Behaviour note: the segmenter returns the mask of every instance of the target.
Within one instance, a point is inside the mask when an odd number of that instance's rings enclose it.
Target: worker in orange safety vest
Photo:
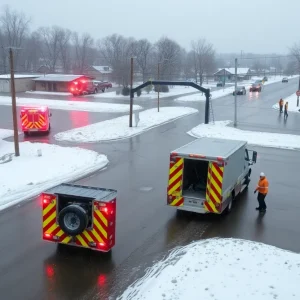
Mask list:
[[[281,98],[279,102],[280,113],[283,113],[283,109],[284,103],[283,99]]]
[[[258,182],[257,186],[254,192],[255,194],[258,190],[258,196],[257,198],[259,205],[260,206],[255,209],[258,210],[261,212],[266,212],[267,207],[265,202],[265,198],[268,193],[269,183],[264,173],[262,173],[264,172],[260,173],[260,178]]]

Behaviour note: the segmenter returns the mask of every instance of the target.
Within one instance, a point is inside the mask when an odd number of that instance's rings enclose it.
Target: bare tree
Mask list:
[[[39,63],[42,51],[42,43],[40,39],[40,37],[37,32],[33,32],[26,40],[24,44],[24,49],[21,53],[24,61],[24,67],[25,71],[34,71],[34,72],[38,69],[39,65]]]
[[[166,37],[162,37],[156,44],[157,56],[157,63],[160,63],[160,71],[161,77],[162,79],[167,76],[171,79],[173,79],[169,77],[173,77],[179,74],[181,70],[181,56],[182,50],[178,43]]]
[[[29,28],[30,18],[27,18],[23,13],[13,10],[11,10],[9,6],[5,6],[1,15],[0,16],[0,22],[2,29],[2,39],[3,47],[12,47],[21,48],[24,42],[27,33]],[[17,70],[20,64],[19,59],[20,51],[16,51],[14,56],[15,60],[15,66]],[[6,64],[6,62],[3,63]]]
[[[44,64],[49,68],[51,72],[55,72],[60,58],[60,46],[59,44],[61,32],[62,28],[55,26],[51,27],[43,27],[39,28],[38,33],[43,43],[42,51],[41,51]]]
[[[150,42],[146,39],[141,39],[136,42],[133,50],[135,54],[137,62],[142,74],[143,81],[144,83],[147,79],[146,76],[148,68],[149,70],[150,57],[152,49],[152,46]]]
[[[295,59],[297,62],[297,67],[299,75],[300,73],[300,43],[296,43],[289,49],[291,54]]]
[[[69,72],[71,67],[70,64],[70,47],[71,49],[70,41],[72,33],[70,30],[66,29],[60,29],[58,35],[58,43],[59,49],[60,59],[64,72],[67,73]]]
[[[113,69],[114,74],[114,78],[117,83],[121,84],[126,87],[129,83],[130,67],[130,57],[134,56],[135,50],[135,41],[132,39],[127,39],[120,35],[115,34],[106,37],[98,43],[99,49],[100,52],[107,64],[109,64]]]
[[[94,44],[93,38],[87,33],[81,35],[83,36],[79,36],[78,33],[73,33],[73,38],[75,50],[76,63],[75,64],[75,72],[82,74],[83,74],[86,69],[92,61],[93,60],[91,56],[93,44]]]
[[[213,45],[205,40],[206,39],[200,39],[196,41],[192,41],[191,46],[192,44],[192,50],[194,53],[194,61],[195,69],[197,68],[199,76],[201,86],[203,83],[204,78],[204,74],[209,75],[214,71],[215,67],[215,51]]]

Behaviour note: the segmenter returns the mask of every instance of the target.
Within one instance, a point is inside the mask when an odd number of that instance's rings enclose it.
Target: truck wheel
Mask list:
[[[231,212],[232,208],[233,202],[235,198],[234,192],[232,192],[231,197],[227,206],[223,213],[224,214],[229,214]]]
[[[73,204],[75,205],[70,205],[62,209],[58,217],[58,222],[61,229],[67,234],[71,236],[75,236],[82,233],[86,228],[88,223],[88,217],[87,213],[81,206],[77,205]]]

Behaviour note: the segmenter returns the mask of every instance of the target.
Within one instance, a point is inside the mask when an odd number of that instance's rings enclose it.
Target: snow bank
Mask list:
[[[72,96],[72,94],[67,92],[55,92],[39,91],[27,91],[26,93],[30,94],[45,95],[52,95],[56,96],[54,95],[61,96]]]
[[[14,131],[13,130],[5,129],[0,129],[0,140],[10,137],[14,135]]]
[[[226,121],[216,121],[215,124],[201,124],[195,127],[187,133],[190,135],[197,138],[208,137],[219,138],[237,140],[242,140],[246,141],[250,144],[255,145],[266,147],[270,147],[288,149],[300,149],[300,136],[296,135],[286,134],[272,133],[242,130],[235,128],[226,126],[232,122],[228,120]]]
[[[295,93],[290,96],[284,99],[284,104],[287,100],[288,104],[288,112],[300,112],[300,106],[297,107],[297,98],[296,93]],[[279,110],[279,104],[277,103],[272,106],[275,109]]]
[[[185,86],[187,87],[178,86],[170,87],[169,85],[169,91],[168,93],[164,93],[160,92],[160,98],[163,98],[175,96],[190,93],[197,92],[196,88]],[[130,100],[129,96],[127,97],[122,96],[124,95],[116,95],[116,92],[110,92],[108,93],[102,93],[94,95],[87,96],[87,97],[100,98],[123,98],[125,99]],[[146,91],[142,91],[142,93],[140,97],[135,96],[135,99],[146,99],[144,98],[151,99],[157,99],[157,93],[153,91],[151,91],[148,95]],[[204,88],[209,88],[211,87],[210,83],[209,85],[203,85]]]
[[[250,241],[235,239],[211,239],[193,243],[187,246],[176,249],[170,253],[166,260],[159,262],[150,269],[145,276],[129,287],[117,300],[200,300],[207,300],[240,299],[247,300],[300,299],[300,291],[298,287],[300,280],[300,255],[271,246]]]
[[[0,210],[22,201],[30,197],[37,195],[46,189],[61,183],[70,181],[79,178],[104,167],[108,164],[107,157],[96,152],[79,148],[62,147],[55,145],[25,142],[20,143],[20,157],[14,157],[14,145],[12,142],[0,141]],[[0,130],[0,136],[3,138],[5,134],[4,130]],[[37,156],[38,149],[42,151],[42,156]]]
[[[59,133],[55,135],[55,139],[60,141],[83,142],[92,142],[116,140],[129,138],[163,124],[188,115],[198,112],[198,110],[187,107],[161,107],[159,113],[155,107],[155,109],[151,109],[140,112],[139,115],[140,120],[136,128],[135,115],[133,117],[133,127],[129,128],[129,116],[124,116],[82,127]]]
[[[175,99],[175,101],[185,102],[200,101],[205,101],[205,95],[200,92],[200,93],[185,96]],[[228,88],[222,89],[214,91],[211,91],[212,99],[215,99],[226,96],[227,95],[232,94],[235,88],[234,87],[230,87]]]
[[[129,112],[129,104],[101,103],[96,103],[84,101],[68,100],[54,100],[48,99],[26,98],[17,98],[17,106],[32,106],[45,105],[52,109],[65,110],[87,111],[92,112],[118,113]],[[0,105],[11,105],[11,98],[4,96],[0,96]],[[139,110],[143,108],[137,105],[133,105],[133,110]]]

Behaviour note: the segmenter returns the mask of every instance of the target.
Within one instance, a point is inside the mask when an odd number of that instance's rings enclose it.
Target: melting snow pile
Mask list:
[[[14,143],[3,141],[1,139],[6,138],[12,135],[12,131],[0,129],[0,206],[0,210],[33,196],[37,195],[44,190],[61,183],[70,181],[79,178],[104,167],[108,164],[107,157],[96,152],[79,148],[62,147],[55,145],[25,142],[20,143],[20,156],[16,157],[14,153]]]
[[[247,141],[249,144],[258,146],[279,148],[288,149],[300,149],[300,136],[296,135],[275,133],[262,132],[252,131],[243,130],[227,126],[232,122],[228,120],[226,121],[216,121],[215,124],[201,124],[195,127],[187,133],[190,135],[197,138],[207,137],[218,138]]]
[[[298,287],[300,280],[300,255],[268,245],[244,240],[230,239],[213,239],[196,242],[187,246],[174,250],[165,261],[160,262],[150,269],[144,277],[128,288],[117,300],[200,300],[222,300],[226,299],[259,300],[280,299],[284,300],[295,299],[300,299],[300,291]]]
[[[129,116],[123,116],[86,126],[59,133],[55,135],[55,139],[60,141],[83,142],[91,142],[106,141],[130,138],[158,126],[185,116],[199,112],[196,109],[187,107],[161,107],[158,113],[156,108],[143,111],[138,114],[134,114],[133,119],[133,127],[130,128],[128,123],[129,119]],[[138,116],[139,121],[136,123],[137,119],[135,118]]]

